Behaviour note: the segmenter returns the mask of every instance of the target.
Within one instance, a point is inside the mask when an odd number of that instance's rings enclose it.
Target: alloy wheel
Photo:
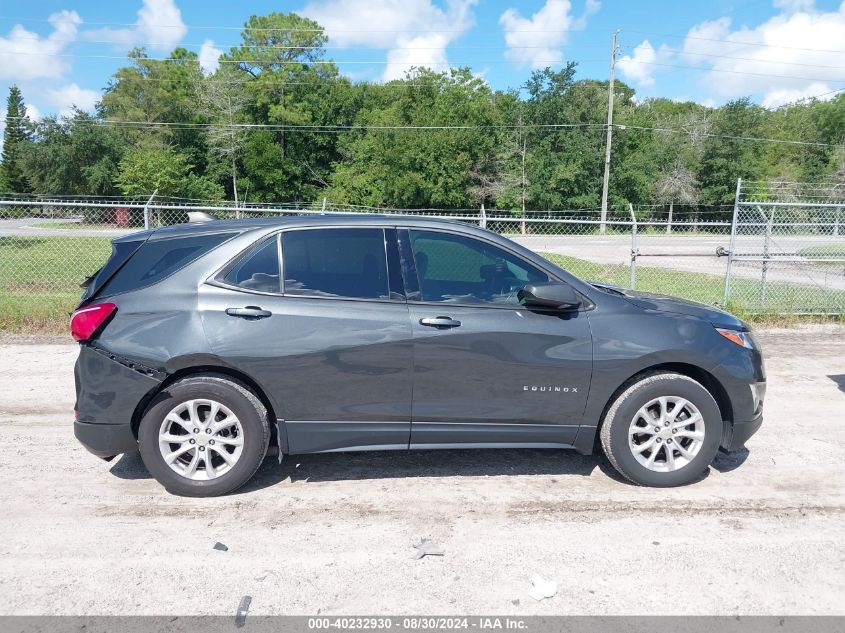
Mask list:
[[[196,481],[213,480],[229,472],[237,463],[243,451],[244,438],[242,425],[235,414],[222,403],[209,399],[192,399],[177,405],[164,417],[159,430],[159,449],[166,464],[175,472],[183,477]]]
[[[679,470],[689,464],[701,450],[705,434],[704,420],[698,408],[688,400],[681,397],[664,396],[651,400],[639,409],[633,418],[629,427],[628,438],[629,447],[637,461],[643,466],[654,472],[670,472]]]

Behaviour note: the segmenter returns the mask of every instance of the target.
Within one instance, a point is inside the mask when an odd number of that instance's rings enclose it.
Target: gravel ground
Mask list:
[[[764,428],[749,442],[749,453],[720,458],[700,482],[675,490],[641,489],[617,480],[604,460],[561,451],[522,450],[320,455],[289,457],[280,466],[269,459],[246,489],[222,499],[184,499],[169,495],[148,476],[137,456],[124,456],[109,464],[96,459],[75,442],[72,431],[74,345],[3,340],[0,354],[0,614],[212,614],[233,615],[242,595],[253,596],[250,614],[466,614],[845,614],[845,460],[842,453],[845,418],[845,327],[827,325],[761,331],[770,380]],[[555,597],[537,603],[527,593],[534,573],[559,583]],[[412,544],[430,537],[446,554],[414,561]],[[229,546],[226,553],[212,549],[217,540]]]

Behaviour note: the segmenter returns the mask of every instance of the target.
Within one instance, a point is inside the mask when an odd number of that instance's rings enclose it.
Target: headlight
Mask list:
[[[755,349],[754,339],[750,332],[716,327],[716,331],[725,338],[735,344],[748,349]]]

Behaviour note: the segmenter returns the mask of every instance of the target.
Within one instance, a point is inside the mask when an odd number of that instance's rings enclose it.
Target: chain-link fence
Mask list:
[[[109,256],[112,238],[139,230],[186,222],[190,213],[203,212],[220,219],[332,212],[401,214],[444,218],[479,226],[504,234],[585,279],[686,298],[743,312],[840,314],[845,312],[845,227],[845,205],[828,202],[780,202],[776,199],[751,201],[745,194],[737,199],[734,217],[719,208],[706,211],[649,207],[612,210],[602,223],[598,209],[517,212],[498,210],[389,209],[333,204],[327,202],[231,206],[156,200],[0,199],[0,328],[40,327],[45,322],[62,323],[80,295],[79,283],[99,268]]]
[[[725,298],[756,312],[845,314],[845,187],[783,183],[745,182],[739,181],[725,284]]]

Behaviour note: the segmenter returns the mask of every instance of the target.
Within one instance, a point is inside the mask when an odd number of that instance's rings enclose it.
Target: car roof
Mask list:
[[[360,224],[371,225],[375,224],[394,225],[398,223],[411,223],[416,226],[468,226],[461,222],[434,217],[391,214],[357,213],[321,213],[317,214],[290,215],[274,217],[249,218],[233,220],[212,220],[174,225],[134,233],[116,239],[113,241],[134,241],[140,239],[161,239],[206,233],[231,232],[241,233],[253,230],[290,226],[319,226],[325,224],[336,226],[354,226]]]

